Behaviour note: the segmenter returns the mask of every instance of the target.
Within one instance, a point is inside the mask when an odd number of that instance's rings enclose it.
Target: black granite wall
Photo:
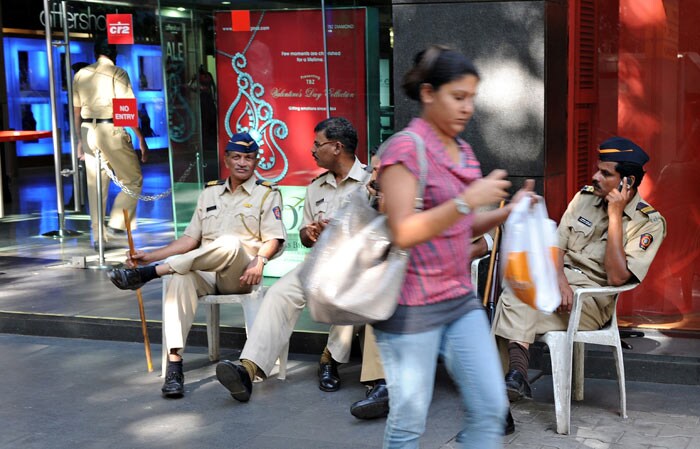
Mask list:
[[[527,177],[536,178],[539,192],[543,192],[548,177],[564,181],[566,146],[566,4],[562,1],[491,1],[431,2],[416,0],[393,0],[395,105],[396,129],[405,126],[412,116],[419,114],[419,105],[405,96],[400,87],[403,75],[411,65],[415,53],[431,43],[446,44],[459,49],[474,61],[481,75],[475,114],[463,136],[473,147],[485,174],[496,168],[506,168],[517,186]]]

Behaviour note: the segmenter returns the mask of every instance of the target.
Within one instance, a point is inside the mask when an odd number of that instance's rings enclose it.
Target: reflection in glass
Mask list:
[[[157,91],[162,90],[162,81],[161,72],[162,74],[161,58],[157,56],[139,56],[138,59],[139,72],[138,77],[139,90],[146,90]]]

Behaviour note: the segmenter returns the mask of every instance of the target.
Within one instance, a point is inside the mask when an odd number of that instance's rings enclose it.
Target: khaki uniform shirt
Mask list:
[[[558,228],[558,247],[564,251],[564,265],[580,272],[599,285],[607,285],[607,278],[604,263],[608,231],[608,215],[602,199],[592,194],[592,188],[588,187],[577,193],[569,204]],[[643,280],[666,234],[666,222],[663,216],[646,203],[637,192],[624,209],[622,220],[623,236],[623,245],[627,258],[627,267],[639,281]]]
[[[311,223],[322,219],[331,218],[334,213],[338,210],[343,203],[344,198],[359,185],[363,186],[367,184],[372,174],[365,170],[363,164],[356,158],[347,176],[338,184],[333,173],[327,172],[314,179],[307,189],[304,205],[303,221],[300,229],[305,227]]]
[[[241,242],[247,254],[255,256],[264,242],[274,239],[286,240],[286,230],[282,221],[282,200],[280,192],[275,188],[257,184],[254,176],[232,191],[228,179],[207,187],[200,195],[191,221],[183,234],[201,242],[205,246],[220,236],[228,234],[236,236]],[[285,245],[281,245],[275,257],[283,252]]]
[[[135,98],[127,72],[116,66],[109,58],[101,57],[96,62],[82,69],[75,75],[73,83],[73,106],[81,108],[81,118],[101,119],[112,118],[113,114],[112,103],[112,98]]]

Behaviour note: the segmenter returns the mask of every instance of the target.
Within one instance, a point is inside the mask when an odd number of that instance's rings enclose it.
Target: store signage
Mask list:
[[[135,98],[113,98],[113,123],[115,127],[138,127],[138,120],[137,103]]]
[[[106,27],[108,40],[109,44],[133,44],[134,42],[133,25],[132,14],[107,14],[106,19]]]
[[[321,171],[310,153],[314,138],[313,127],[328,116],[343,116],[353,123],[358,131],[358,146],[356,153],[364,163],[367,152],[367,120],[365,40],[366,12],[364,8],[346,8],[326,11],[327,54],[323,46],[323,14],[321,10],[310,10],[250,12],[250,29],[246,31],[233,31],[238,27],[229,11],[215,14],[217,59],[216,63],[218,84],[227,88],[218,88],[219,144],[222,160],[225,146],[231,135],[242,130],[252,130],[258,133],[262,154],[256,173],[259,178],[290,186],[307,186]],[[222,166],[221,177],[229,176]]]
[[[69,10],[67,10],[65,15],[68,28],[71,30],[87,32],[90,31],[105,31],[106,25],[106,19],[105,14],[96,13],[94,9],[89,4],[84,9],[80,10],[73,7]],[[63,28],[63,11],[61,2],[50,2],[49,21],[51,27]],[[39,21],[43,27],[46,23],[46,15],[43,9],[39,13]],[[21,15],[24,8],[19,8],[14,15]],[[23,20],[19,16],[17,20]],[[12,18],[8,23],[14,20]]]

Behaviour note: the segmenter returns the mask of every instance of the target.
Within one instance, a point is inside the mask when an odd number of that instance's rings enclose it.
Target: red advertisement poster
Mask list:
[[[367,124],[365,46],[366,13],[363,8],[326,10],[326,27],[328,70],[327,79],[324,66],[323,35],[323,18],[321,10],[275,11],[250,11],[250,31],[244,31],[237,25],[235,30],[231,12],[216,13],[216,33],[220,152],[224,152],[225,144],[233,133],[246,131],[257,133],[262,152],[257,174],[259,178],[287,185],[307,185],[320,171],[311,155],[315,124],[327,117],[327,90],[330,116],[344,116],[353,123],[358,131],[358,155],[364,162],[367,152]],[[222,163],[222,177],[229,175]]]

